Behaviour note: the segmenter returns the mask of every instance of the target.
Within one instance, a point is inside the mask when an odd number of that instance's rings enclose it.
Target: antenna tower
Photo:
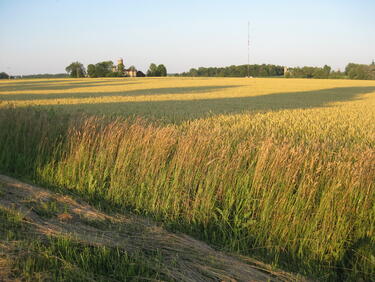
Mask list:
[[[247,77],[250,77],[250,23],[248,20],[248,51],[247,49],[248,53],[247,69]]]

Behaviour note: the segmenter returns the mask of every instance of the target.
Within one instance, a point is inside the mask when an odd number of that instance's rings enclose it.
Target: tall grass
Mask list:
[[[79,115],[69,116],[27,109],[3,109],[0,113],[0,171],[20,175],[50,186],[61,186],[78,192],[93,202],[112,205],[151,215],[177,229],[188,232],[226,249],[259,256],[280,266],[322,279],[373,279],[375,274],[375,152],[371,134],[358,138],[353,137],[362,134],[358,128],[353,136],[350,129],[342,132],[327,132],[324,139],[316,130],[297,130],[291,135],[286,134],[284,126],[275,126],[276,120],[269,120],[262,115],[213,118],[175,125],[163,126],[141,120],[112,119]],[[341,134],[341,139],[335,139],[336,134]]]

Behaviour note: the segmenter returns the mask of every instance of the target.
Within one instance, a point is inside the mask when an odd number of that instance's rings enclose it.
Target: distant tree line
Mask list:
[[[256,65],[258,64],[250,65],[241,65],[235,66],[235,65],[224,67],[205,67],[193,68],[186,72],[174,75],[177,76],[202,77],[244,77],[248,76],[255,77],[281,77],[283,76],[287,78],[317,78],[321,79],[328,78],[340,79],[338,78],[361,79],[375,79],[375,62],[369,65],[349,63],[346,67],[345,72],[337,71],[333,71],[330,66],[326,65],[322,67],[311,67],[307,66],[303,67],[285,68],[283,66],[268,64]]]
[[[373,61],[371,65],[359,64],[349,63],[346,67],[345,72],[347,76],[351,79],[356,79],[371,80],[375,80],[375,62]]]
[[[5,72],[1,72],[0,75],[0,79],[27,79],[46,78],[67,78],[68,76],[69,75],[65,73],[51,74],[45,73],[47,74],[40,74],[22,75],[10,76],[6,73]]]
[[[78,78],[87,76],[92,77],[120,77],[127,76],[127,73],[132,72],[136,72],[136,76],[146,76],[143,72],[136,70],[135,66],[131,66],[127,69],[125,69],[124,65],[121,63],[116,66],[114,65],[113,61],[104,61],[94,64],[89,64],[87,67],[87,71],[82,63],[78,62],[74,62],[67,66],[66,70],[70,77]],[[152,63],[149,68],[147,72],[147,76],[167,76],[167,71],[166,67],[162,64],[158,65],[158,66]]]
[[[260,65],[255,64],[253,65],[239,65],[237,66],[233,65],[226,67],[199,67],[198,69],[194,68],[190,69],[188,72],[184,72],[180,74],[177,74],[177,76],[190,76],[195,77],[199,76],[212,77],[243,77],[247,76],[260,77],[267,77],[284,76],[284,67],[282,66],[268,64],[264,64]]]
[[[345,78],[352,79],[371,80],[375,80],[375,61],[370,64],[371,65],[350,63],[345,67],[345,72],[337,71],[332,71],[330,67],[326,65],[323,67],[311,67],[293,68],[289,68],[285,73],[285,77],[302,78]]]
[[[307,67],[309,66],[301,67],[289,68],[285,70],[284,76],[287,78],[292,78],[290,77],[297,78],[330,78],[331,71],[331,67],[327,65],[323,66],[325,67]]]
[[[65,73],[51,74],[45,73],[47,74],[40,74],[24,75],[21,77],[24,79],[41,78],[67,78],[68,76],[69,75]]]
[[[375,61],[368,65],[364,64],[349,63],[346,67],[344,72],[338,71],[333,71],[330,66],[326,65],[322,67],[304,67],[284,68],[283,66],[268,64],[256,65],[245,65],[222,67],[205,67],[193,68],[186,72],[174,75],[177,76],[202,77],[244,77],[248,76],[257,77],[273,77],[300,78],[333,78],[337,79],[342,78],[368,80],[375,80]],[[25,75],[21,78],[64,78],[68,76],[77,78],[82,77],[112,77],[123,76],[125,68],[123,64],[115,67],[113,61],[104,61],[96,64],[89,64],[86,70],[83,64],[79,62],[74,62],[65,68],[68,74],[41,74]],[[162,64],[157,65],[152,62],[147,72],[147,76],[154,77],[167,76],[167,68]],[[11,76],[4,72],[0,72],[0,79],[20,78],[20,76],[15,77]],[[142,72],[137,71],[137,76],[146,76]],[[135,66],[131,66],[128,70],[136,70]]]

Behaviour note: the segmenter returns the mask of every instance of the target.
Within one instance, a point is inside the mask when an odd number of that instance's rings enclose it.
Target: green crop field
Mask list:
[[[0,172],[31,180],[48,187],[58,187],[70,190],[102,208],[128,210],[152,217],[174,230],[179,230],[204,240],[221,249],[259,258],[278,267],[320,280],[375,280],[375,81],[367,81],[264,78],[172,78],[127,78],[24,80],[0,82]]]

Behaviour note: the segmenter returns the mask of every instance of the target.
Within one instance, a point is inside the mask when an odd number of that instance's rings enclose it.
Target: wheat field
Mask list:
[[[69,189],[102,206],[114,206],[151,216],[165,223],[169,228],[186,232],[224,249],[262,258],[280,267],[322,280],[374,279],[375,270],[375,81],[325,80],[267,78],[136,78],[25,80],[0,82],[0,171],[24,177],[44,185]]]

